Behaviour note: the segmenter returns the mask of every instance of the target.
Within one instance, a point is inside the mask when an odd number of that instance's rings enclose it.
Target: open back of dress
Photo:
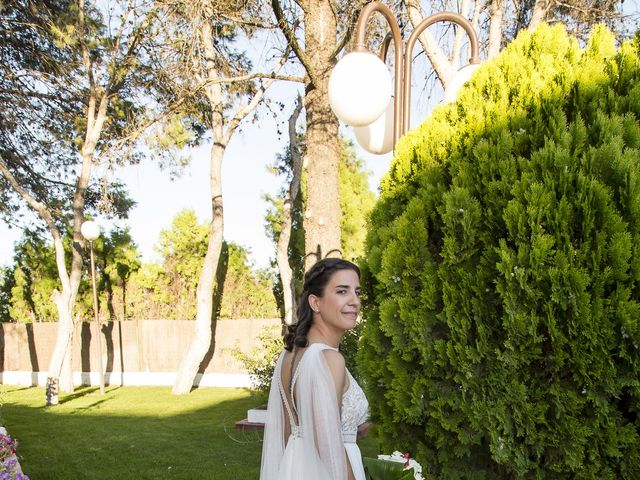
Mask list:
[[[289,391],[291,402],[289,402],[282,380],[283,352],[277,362],[269,398],[268,417],[265,427],[261,474],[260,480],[348,480],[347,453],[356,479],[365,480],[359,449],[355,443],[355,431],[351,425],[362,417],[362,413],[343,412],[343,418],[354,419],[347,428],[349,441],[345,442],[342,419],[336,400],[335,385],[322,351],[333,348],[316,342],[307,348],[292,375]],[[349,373],[350,386],[344,397],[348,394],[353,398],[352,388],[357,388],[363,399],[364,395]],[[291,433],[285,443],[284,435],[287,417],[291,428]],[[355,402],[362,410],[362,403]],[[364,399],[365,417],[367,405]],[[348,408],[343,399],[343,406]]]

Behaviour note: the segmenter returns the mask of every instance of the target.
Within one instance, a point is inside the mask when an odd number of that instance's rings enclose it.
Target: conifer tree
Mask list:
[[[524,32],[499,56],[481,69],[454,104],[438,108],[424,124],[399,142],[390,172],[383,180],[381,197],[373,213],[362,283],[366,290],[366,322],[359,363],[365,378],[373,415],[384,450],[401,449],[416,455],[432,479],[583,478],[629,479],[640,478],[640,421],[638,417],[640,358],[640,255],[640,36],[616,49],[612,34],[603,27],[595,28],[584,50],[559,27],[540,26],[534,33]]]

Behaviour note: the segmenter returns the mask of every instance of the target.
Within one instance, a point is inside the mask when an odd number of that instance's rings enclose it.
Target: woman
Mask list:
[[[365,433],[367,428],[368,404],[363,392],[346,368],[344,359],[338,349],[343,334],[354,327],[360,310],[360,287],[358,266],[341,259],[329,258],[317,262],[305,275],[303,290],[298,306],[297,323],[291,326],[285,338],[285,347],[276,364],[268,402],[268,416],[265,429],[260,480],[365,480],[360,452],[355,442],[358,432]]]

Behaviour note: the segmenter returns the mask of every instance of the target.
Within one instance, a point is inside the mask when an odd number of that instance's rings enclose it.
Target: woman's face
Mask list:
[[[318,314],[324,323],[331,327],[344,331],[354,328],[360,309],[360,283],[358,275],[354,270],[348,269],[339,270],[332,274],[326,286],[322,297],[318,297],[310,295],[309,300],[311,308]]]

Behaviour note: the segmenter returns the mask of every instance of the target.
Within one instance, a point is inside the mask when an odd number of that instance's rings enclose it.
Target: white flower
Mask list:
[[[422,472],[422,468],[420,464],[409,456],[409,454],[403,454],[399,451],[395,451],[390,455],[378,455],[378,459],[383,460],[396,462],[405,464],[405,470],[413,469],[414,473],[414,480],[425,480],[421,473]]]

